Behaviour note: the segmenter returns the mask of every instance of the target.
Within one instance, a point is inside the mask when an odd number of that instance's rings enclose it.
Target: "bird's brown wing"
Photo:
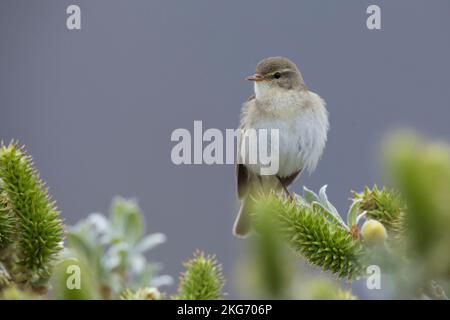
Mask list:
[[[281,183],[286,187],[293,183],[296,178],[298,177],[302,170],[300,170],[296,172],[289,176],[281,178],[282,177],[278,177]]]
[[[247,195],[248,191],[250,177],[249,173],[247,169],[243,164],[239,163],[239,157],[238,155],[236,166],[237,189],[238,199],[242,199]],[[248,102],[254,99],[255,99],[255,94],[251,94],[253,95],[249,96],[246,102]],[[238,150],[240,150],[240,145],[238,145]],[[245,108],[245,104],[244,102],[244,106]],[[239,128],[242,129],[242,127]]]
[[[249,178],[249,174],[247,168],[242,164],[237,163],[236,166],[237,187],[238,198],[240,199],[244,198],[247,194],[248,192]]]

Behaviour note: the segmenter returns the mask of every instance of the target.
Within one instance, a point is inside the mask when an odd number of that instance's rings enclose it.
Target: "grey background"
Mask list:
[[[328,146],[316,172],[310,177],[303,176],[292,189],[299,192],[303,184],[317,190],[323,184],[329,184],[329,197],[341,211],[346,212],[351,189],[360,190],[365,184],[382,183],[382,172],[378,168],[378,143],[386,130],[402,126],[413,127],[428,135],[447,139],[450,135],[449,116],[450,1],[350,1],[166,1],[33,1],[1,0],[0,5],[0,137],[7,141],[15,137],[27,146],[58,204],[67,223],[72,224],[92,211],[106,212],[113,195],[133,196],[138,198],[147,218],[147,231],[167,233],[168,242],[151,253],[150,259],[164,262],[166,272],[176,277],[181,268],[181,262],[197,248],[216,253],[229,280],[226,291],[238,298],[233,280],[236,258],[244,241],[231,237],[231,229],[237,208],[233,165],[174,166],[170,159],[172,131],[176,128],[192,129],[194,120],[202,120],[205,128],[233,128],[237,126],[241,102],[253,91],[251,85],[242,79],[252,72],[257,62],[266,56],[281,55],[289,57],[298,64],[309,87],[320,94],[328,103],[331,125]],[[368,31],[365,25],[367,5],[376,3],[382,6],[382,31]],[[82,11],[82,31],[70,31],[65,28],[66,8],[70,4],[80,4]]]

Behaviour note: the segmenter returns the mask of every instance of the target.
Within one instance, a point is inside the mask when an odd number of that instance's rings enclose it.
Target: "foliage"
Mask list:
[[[309,300],[357,300],[358,298],[348,289],[342,289],[336,281],[332,281],[326,278],[320,276],[305,282],[301,288],[301,298]]]
[[[371,189],[366,187],[363,192],[359,193],[354,192],[354,197],[353,202],[357,207],[360,212],[365,214],[366,218],[378,221],[386,228],[390,236],[394,239],[400,239],[405,229],[405,219],[406,205],[404,201],[401,197],[398,191],[392,190],[385,188],[379,189],[376,185]]]
[[[93,278],[97,279],[99,295],[104,298],[117,298],[125,288],[135,290],[150,286],[158,286],[171,283],[171,278],[167,276],[158,276],[161,265],[148,262],[144,254],[148,251],[165,242],[166,236],[160,233],[149,234],[144,236],[143,229],[143,215],[135,200],[127,200],[116,196],[112,203],[109,217],[96,213],[92,214],[69,229],[67,234],[69,254],[89,267]]]
[[[1,182],[0,209],[0,245],[2,249],[1,259],[14,282],[20,285],[30,285],[38,290],[45,286],[51,274],[54,265],[62,248],[63,228],[56,205],[51,199],[43,181],[39,177],[38,172],[34,169],[31,157],[27,155],[23,147],[19,147],[17,143],[13,142],[7,146],[2,143],[0,147],[0,178]]]
[[[63,258],[56,266],[51,280],[52,288],[53,289],[50,295],[50,298],[62,300],[97,300],[102,298],[101,293],[102,288],[89,266],[88,262],[80,258],[75,258],[66,248]]]
[[[274,194],[272,194],[267,197],[260,198],[256,201],[254,218],[257,220],[259,216],[269,215],[273,217],[275,223],[279,229],[279,233],[283,235],[284,239],[293,250],[312,264],[320,267],[324,270],[328,270],[340,277],[347,277],[351,279],[361,274],[363,270],[363,246],[358,240],[354,240],[350,233],[340,220],[326,212],[321,206],[317,206],[304,201],[293,202],[289,199],[285,199]]]
[[[122,293],[121,298],[123,300],[161,300],[163,296],[159,291],[157,288],[152,287],[152,288],[147,287],[145,288],[141,288],[134,292],[132,290],[128,289],[127,289]]]
[[[313,191],[305,187],[304,188],[304,193],[303,197],[297,195],[296,199],[305,206],[310,207],[324,215],[330,222],[333,222],[339,225],[345,229],[350,230],[348,225],[347,226],[337,210],[333,204],[329,201],[326,192],[327,184],[320,189],[319,194],[317,194]]]
[[[238,285],[238,289],[246,295],[262,299],[291,299],[295,298],[295,276],[298,268],[296,259],[293,256],[291,250],[284,245],[283,239],[277,229],[273,227],[271,216],[265,215],[258,215],[258,232],[248,239],[247,244],[242,251],[240,258],[237,265],[237,278],[234,282]]]
[[[252,202],[252,220],[256,233],[251,242],[251,251],[247,256],[251,261],[249,278],[257,279],[259,297],[274,299],[292,298],[323,299],[357,299],[349,290],[341,289],[337,282],[319,278],[298,281],[286,247],[311,264],[340,278],[351,280],[363,276],[366,265],[375,264],[391,277],[397,296],[406,298],[448,299],[444,289],[450,288],[450,198],[450,147],[441,143],[430,143],[411,133],[390,136],[383,150],[385,166],[393,188],[365,187],[362,192],[355,192],[345,221],[327,197],[325,185],[316,193],[305,187],[303,194],[288,198],[274,193],[257,195]],[[25,150],[14,143],[0,146],[0,299],[36,299],[45,294],[51,274],[53,291],[45,297],[60,299],[101,299],[154,300],[166,298],[158,287],[170,283],[171,277],[158,275],[162,266],[147,261],[145,253],[165,241],[165,236],[160,233],[145,235],[143,215],[136,201],[117,197],[113,201],[109,215],[94,213],[67,230],[66,248],[62,251],[63,227],[56,207]],[[199,300],[222,299],[224,283],[221,268],[214,257],[198,251],[184,265],[186,269],[180,277],[178,292],[172,299]],[[299,282],[302,289],[296,292]]]
[[[192,258],[184,263],[185,271],[181,276],[179,282],[178,292],[174,299],[181,300],[217,300],[223,297],[222,291],[224,284],[221,267],[217,262],[214,256],[206,256],[203,252],[197,251]]]
[[[40,296],[35,292],[34,292],[29,289],[21,289],[19,288],[15,285],[11,285],[0,292],[0,300],[39,300]]]
[[[402,132],[389,137],[385,145],[385,165],[393,183],[405,198],[408,207],[408,211],[405,217],[408,232],[411,236],[407,236],[407,253],[412,263],[409,272],[418,282],[427,282],[440,279],[448,283],[450,279],[450,257],[449,253],[450,241],[450,147],[440,142],[428,142],[415,134]]]
[[[2,191],[2,183],[0,179],[0,251],[6,248],[13,243],[14,239],[15,229],[15,217],[13,212],[6,192]]]
[[[360,193],[355,192],[345,223],[334,206],[327,199],[325,186],[317,194],[306,188],[303,196],[295,195],[294,199],[287,199],[277,194],[263,195],[256,199],[253,211],[253,223],[257,231],[261,234],[260,223],[261,217],[269,215],[288,246],[312,264],[341,277],[354,278],[361,275],[365,265],[375,264],[392,277],[397,297],[412,298],[421,297],[417,294],[422,291],[422,297],[434,299],[442,299],[447,297],[441,284],[445,287],[450,287],[450,258],[448,251],[450,244],[450,147],[441,143],[430,143],[414,134],[400,134],[389,137],[383,150],[385,167],[395,188],[366,188]]]

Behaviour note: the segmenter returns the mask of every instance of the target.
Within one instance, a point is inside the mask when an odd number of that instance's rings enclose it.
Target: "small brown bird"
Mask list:
[[[241,141],[247,130],[272,129],[278,129],[279,134],[278,151],[278,170],[276,174],[270,175],[261,175],[261,169],[263,165],[259,160],[256,164],[249,164],[244,161],[246,153],[243,142],[238,146],[237,163],[236,168],[238,197],[241,201],[241,207],[235,222],[233,231],[234,235],[241,237],[248,235],[251,230],[250,213],[252,202],[251,194],[262,188],[271,190],[284,191],[289,195],[288,188],[304,169],[311,172],[315,169],[325,147],[329,125],[328,114],[324,102],[319,95],[308,90],[296,65],[287,58],[279,57],[270,57],[258,63],[255,74],[246,78],[246,79],[254,82],[254,94],[243,104],[242,109],[240,127]]]

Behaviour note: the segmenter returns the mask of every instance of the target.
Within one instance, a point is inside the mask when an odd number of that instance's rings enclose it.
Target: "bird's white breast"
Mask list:
[[[274,92],[269,95],[270,99],[264,103],[265,112],[259,113],[256,117],[250,109],[245,116],[249,119],[242,119],[252,124],[246,128],[261,129],[266,129],[270,132],[271,129],[277,129],[279,133],[279,154],[278,175],[282,177],[289,176],[297,171],[305,169],[310,172],[314,170],[323,152],[327,138],[328,124],[328,117],[324,102],[317,94],[308,91],[298,92],[297,91],[289,93],[284,92],[281,94]],[[246,165],[253,173],[260,174],[261,170],[261,163]],[[261,96],[261,91],[255,90],[256,94]],[[270,139],[267,144],[272,147]],[[258,113],[257,108],[253,112]]]

